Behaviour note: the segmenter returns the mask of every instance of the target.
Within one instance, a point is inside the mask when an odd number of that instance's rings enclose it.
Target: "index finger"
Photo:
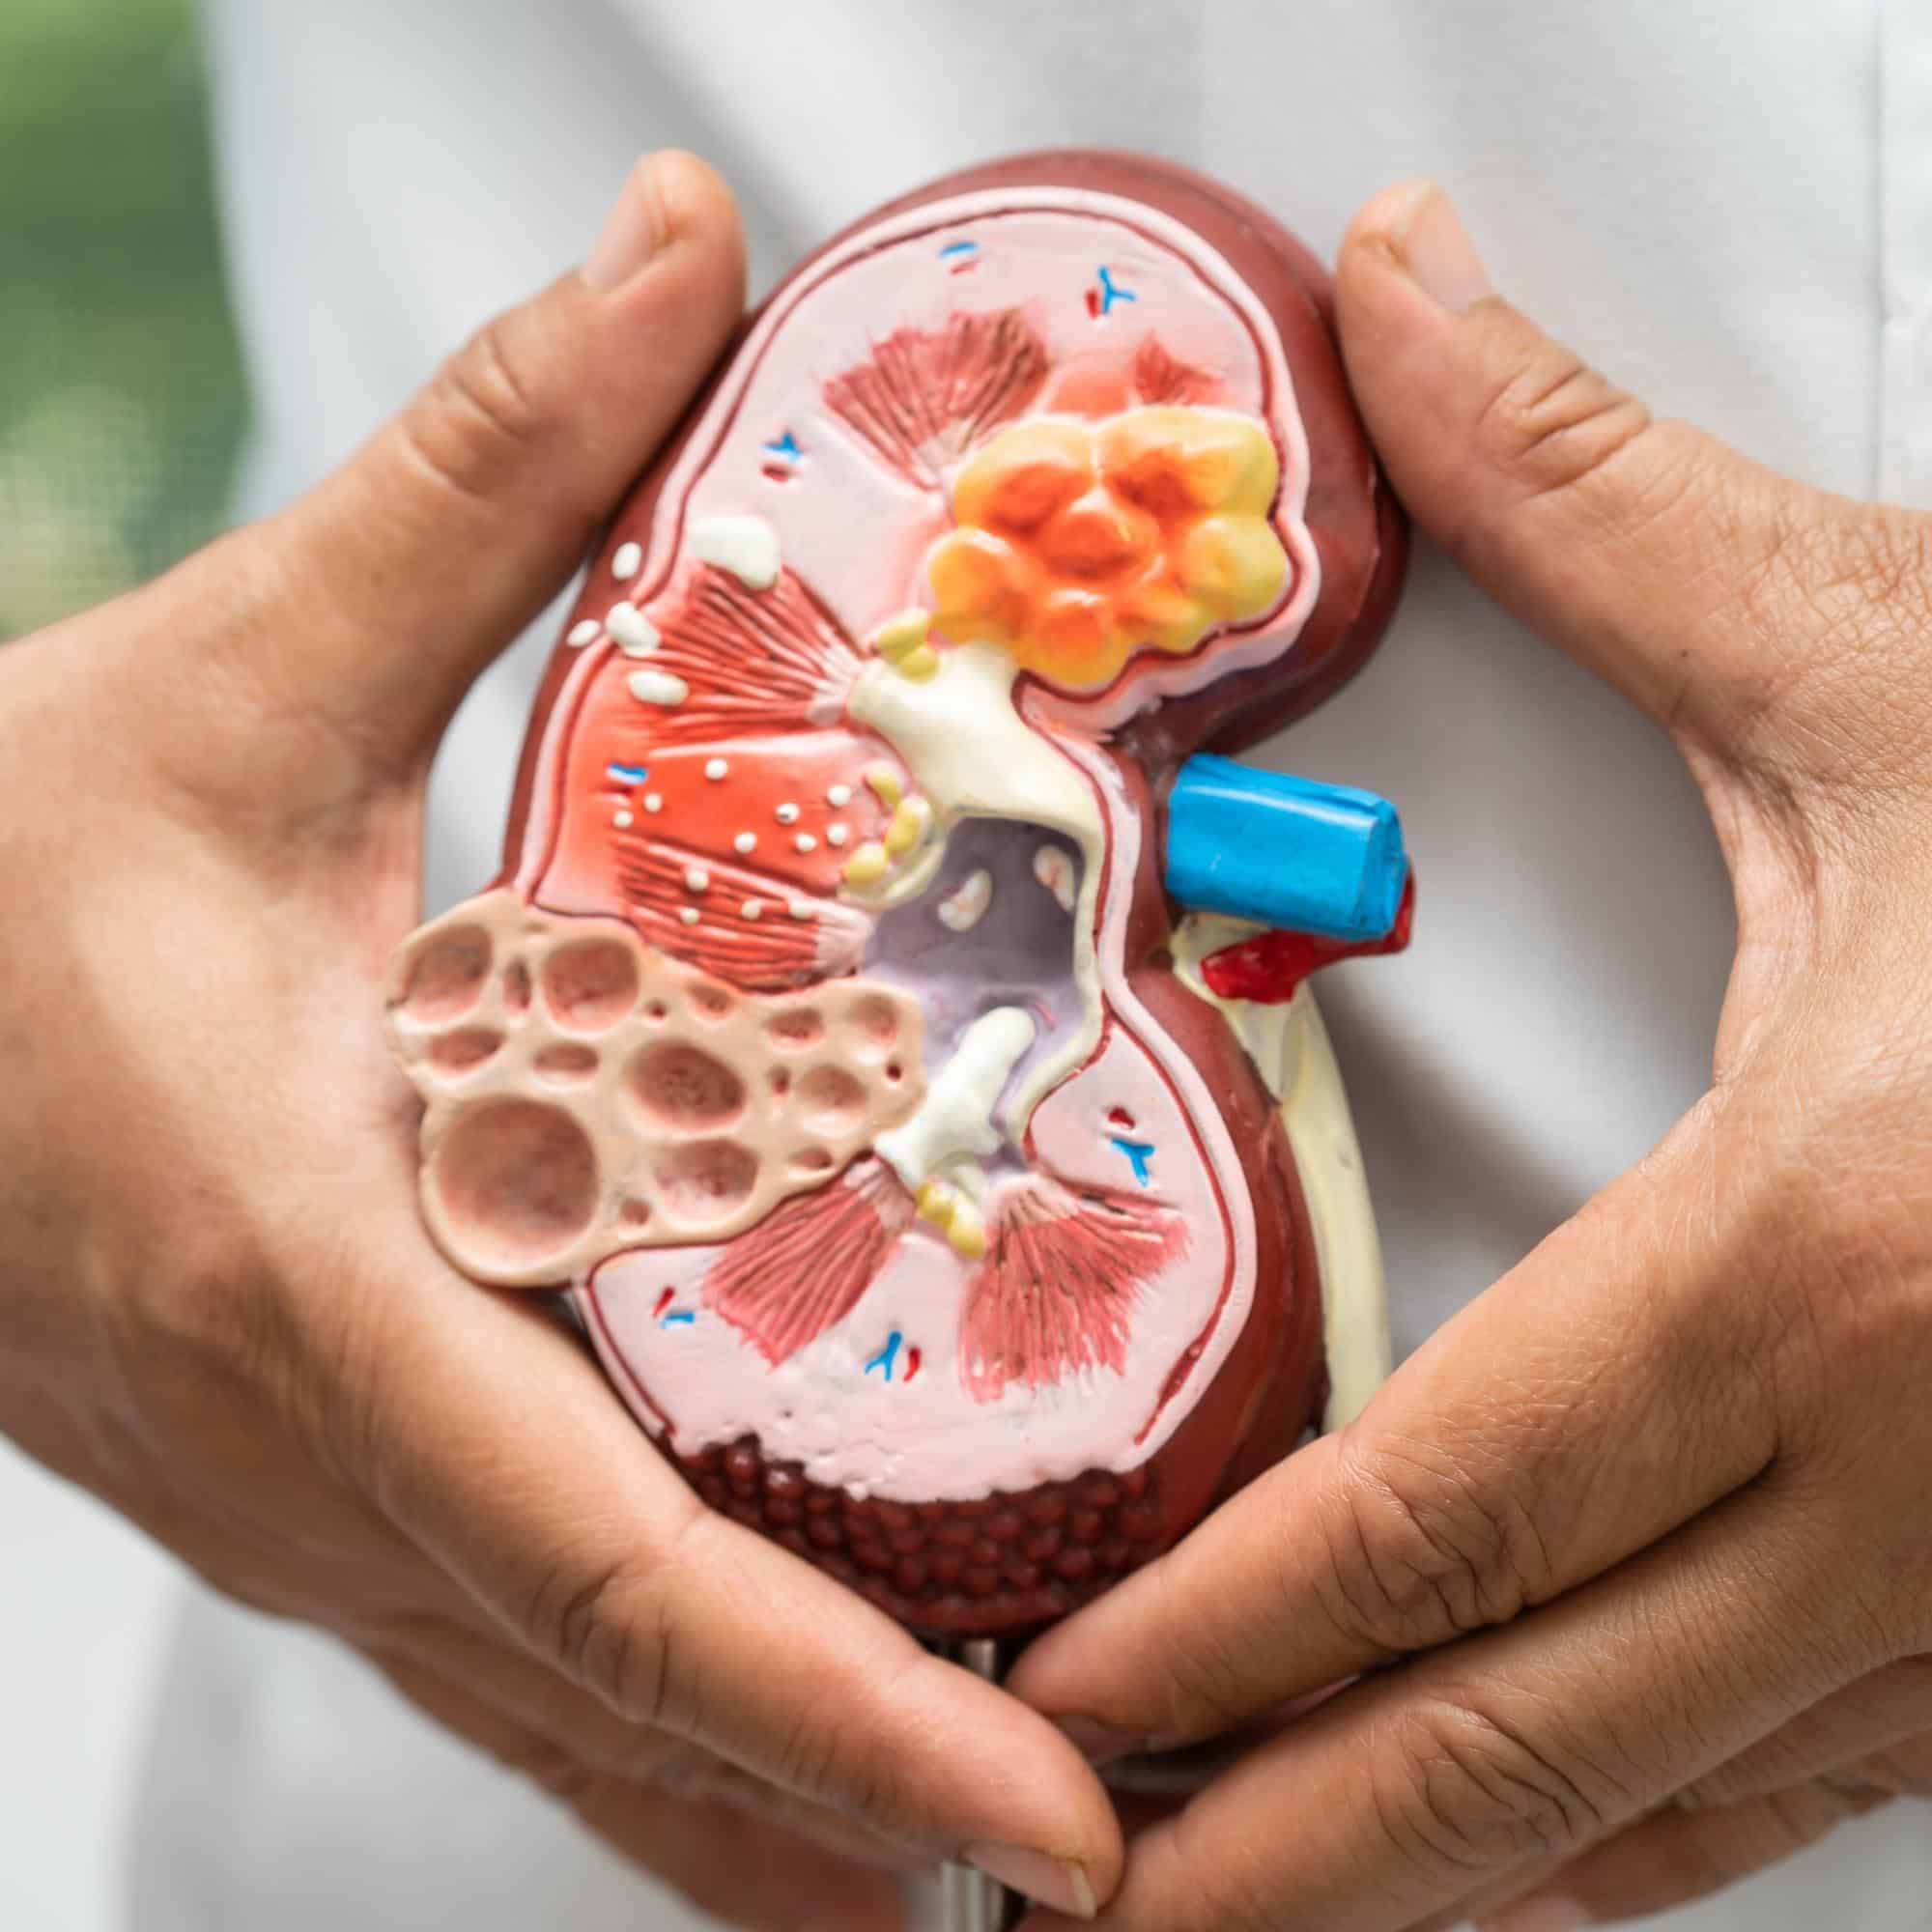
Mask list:
[[[530,1650],[631,1720],[693,1740],[775,1784],[937,1858],[966,1859],[1026,1877],[1031,1894],[1085,1913],[1118,1882],[1120,1833],[1099,1780],[1049,1723],[989,1685],[931,1656],[868,1604],[794,1557],[704,1507],[642,1436],[579,1344],[525,1298],[483,1291],[450,1274],[412,1226],[394,1238],[420,1288],[394,1292],[368,1314],[358,1351],[370,1357],[368,1417],[357,1444],[358,1474],[384,1509]]]
[[[1438,1915],[1603,1839],[1879,1661],[1889,1643],[1854,1592],[1833,1588],[1843,1570],[1842,1527],[1817,1513],[1806,1477],[1784,1474],[1755,1484],[1624,1566],[1537,1613],[1353,1685],[1236,1766],[1174,1818],[1136,1838],[1123,1884],[1100,1920],[1109,1932],[1391,1932],[1448,1921]],[[1065,1919],[1035,1913],[1024,1932],[1048,1932]]]
[[[1381,1663],[1499,1623],[1607,1570],[1747,1482],[1771,1460],[1776,1430],[1763,1380],[1738,1372],[1751,1339],[1737,1332],[1737,1296],[1716,1294],[1752,1240],[1747,1203],[1712,1194],[1729,1166],[1711,1155],[1707,1122],[1694,1116],[1639,1170],[1615,1183],[1412,1356],[1350,1428],[1309,1445],[1225,1504],[1175,1549],[1040,1639],[1021,1658],[1009,1688],[1071,1729],[1096,1758],[1195,1741]]]

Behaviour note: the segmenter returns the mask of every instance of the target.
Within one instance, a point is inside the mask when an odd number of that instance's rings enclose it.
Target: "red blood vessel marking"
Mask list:
[[[1412,932],[1415,891],[1412,873],[1406,886],[1395,922],[1389,933],[1379,940],[1350,943],[1288,931],[1268,931],[1208,955],[1202,962],[1203,980],[1217,997],[1262,1004],[1285,1003],[1316,969],[1347,958],[1392,954],[1407,949]]]

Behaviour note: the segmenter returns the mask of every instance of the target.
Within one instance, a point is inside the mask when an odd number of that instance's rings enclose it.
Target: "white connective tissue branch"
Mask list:
[[[1037,1025],[1030,1012],[1015,1007],[1001,1007],[981,1015],[961,1035],[953,1053],[932,1081],[924,1100],[911,1119],[877,1139],[874,1149],[914,1193],[944,1163],[964,1155],[986,1156],[998,1151],[1002,1136],[990,1118],[1012,1069],[1034,1042]]]

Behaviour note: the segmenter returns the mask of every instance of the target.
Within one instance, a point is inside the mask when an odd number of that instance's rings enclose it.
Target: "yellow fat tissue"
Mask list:
[[[935,601],[931,629],[948,643],[988,642],[1008,651],[1021,667],[1068,691],[1100,690],[1142,649],[1183,656],[1214,629],[1262,615],[1282,597],[1291,565],[1269,519],[1280,476],[1276,451],[1262,423],[1230,411],[1147,406],[1094,423],[1039,416],[1014,425],[989,440],[962,467],[952,493],[955,527],[934,544],[926,562]]]

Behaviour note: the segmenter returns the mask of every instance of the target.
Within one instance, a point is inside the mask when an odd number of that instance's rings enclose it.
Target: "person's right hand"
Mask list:
[[[631,1422],[578,1341],[539,1298],[488,1292],[457,1277],[427,1241],[415,1208],[414,1102],[384,1048],[380,989],[386,956],[417,920],[424,779],[443,726],[469,683],[561,585],[611,505],[672,426],[739,314],[742,246],[726,191],[705,168],[674,155],[639,169],[584,270],[489,326],[346,467],[287,513],[226,538],[148,587],[0,652],[0,1427],[49,1466],[110,1501],[234,1597],[341,1633],[440,1719],[564,1796],[592,1828],[726,1919],[751,1927],[896,1926],[896,1887],[863,1859],[971,1857],[1040,1898],[1088,1916],[1120,1873],[1119,1830],[1095,1776],[1048,1721],[937,1660],[852,1594],[700,1504]]]

